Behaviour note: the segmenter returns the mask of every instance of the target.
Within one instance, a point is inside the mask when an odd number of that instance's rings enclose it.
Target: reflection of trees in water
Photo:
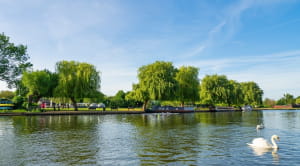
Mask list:
[[[18,148],[19,154],[15,157],[26,159],[28,163],[39,165],[39,162],[43,163],[54,162],[68,165],[86,163],[85,159],[92,159],[96,154],[99,149],[95,146],[97,134],[95,131],[95,125],[99,122],[99,118],[95,116],[25,116],[21,116],[19,117],[13,117],[13,121],[16,135],[20,136],[21,141],[16,141],[16,145]]]
[[[137,135],[136,139],[137,145],[137,152],[142,159],[143,162],[147,163],[147,159],[153,161],[157,160],[162,162],[160,164],[172,163],[178,157],[191,163],[188,164],[194,164],[199,156],[203,157],[213,155],[229,156],[235,153],[233,149],[241,147],[231,140],[245,139],[245,133],[239,129],[241,125],[253,126],[253,131],[256,132],[255,128],[259,117],[260,119],[263,114],[254,112],[246,116],[241,112],[217,112],[215,113],[202,113],[180,114],[166,114],[162,113],[156,114],[148,114],[140,115],[141,118],[128,117],[127,120],[137,127]]]
[[[219,126],[224,126],[232,124],[239,124],[240,126],[240,123],[245,124],[256,127],[256,126],[258,123],[259,125],[263,115],[261,112],[262,111],[253,111],[249,112],[218,112],[200,113],[196,113],[195,116],[198,122],[208,124]]]
[[[269,127],[280,129],[284,126],[290,129],[290,130],[295,129],[299,129],[300,120],[299,111],[297,110],[276,110],[272,111],[264,111],[263,113],[264,119]]]
[[[157,164],[169,164],[176,161],[177,163],[181,160],[183,164],[193,164],[198,163],[199,157],[203,159],[212,155],[229,156],[235,153],[235,149],[239,149],[241,145],[237,145],[235,141],[238,138],[242,140],[248,131],[244,132],[240,130],[240,125],[253,126],[253,131],[256,132],[255,128],[259,117],[260,119],[263,114],[254,112],[246,116],[241,112],[217,112],[215,113],[200,113],[178,114],[168,114],[164,113],[148,114],[130,116],[118,119],[123,122],[130,123],[136,127],[136,135],[135,140],[136,142],[135,149],[143,164],[151,164],[151,161],[161,161]],[[136,116],[140,116],[140,118],[136,118]],[[242,146],[245,146],[244,142]]]
[[[65,115],[61,116],[17,116],[13,117],[13,119],[14,127],[17,129],[16,132],[25,133],[32,133],[37,132],[43,130],[66,131],[79,129],[90,128],[95,127],[95,123],[96,124],[100,121],[99,117],[93,116],[85,116],[69,115]]]
[[[197,141],[198,137],[196,128],[197,122],[195,119],[194,114],[174,114],[160,113],[154,114],[146,114],[140,115],[140,118],[132,117],[128,116],[128,121],[132,123],[136,128],[136,133],[135,142],[136,140],[135,150],[142,164],[167,164],[174,163],[178,164],[181,162],[185,165],[196,163],[197,157]]]

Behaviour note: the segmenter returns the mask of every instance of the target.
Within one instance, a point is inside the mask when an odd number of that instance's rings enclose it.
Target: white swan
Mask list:
[[[278,149],[278,147],[275,141],[275,140],[279,141],[280,140],[279,137],[280,136],[274,135],[271,138],[271,140],[272,144],[268,143],[267,140],[266,140],[263,138],[257,138],[253,139],[252,143],[246,143],[250,146],[256,148],[260,148],[273,149],[271,148],[276,149]]]
[[[261,125],[257,125],[256,128],[258,130],[263,129],[264,128],[264,124],[259,124]]]

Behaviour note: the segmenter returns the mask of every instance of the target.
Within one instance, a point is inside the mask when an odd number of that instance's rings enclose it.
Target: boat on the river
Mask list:
[[[252,111],[253,110],[252,106],[248,105],[246,105],[241,108],[243,112],[244,111]]]
[[[209,110],[213,112],[222,112],[235,111],[235,108],[233,107],[217,106],[213,107],[210,107]]]
[[[193,107],[181,107],[165,106],[154,106],[150,109],[147,109],[146,112],[149,113],[184,113],[195,112],[195,108]]]

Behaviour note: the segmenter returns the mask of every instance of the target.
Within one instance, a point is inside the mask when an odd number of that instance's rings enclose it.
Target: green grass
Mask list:
[[[105,111],[137,111],[141,111],[143,109],[141,108],[135,108],[133,109],[131,108],[128,110],[128,108],[120,108],[116,109],[106,108]],[[84,108],[78,108],[78,111],[103,111],[103,108],[92,109]],[[60,111],[74,111],[74,108],[60,108],[59,112]],[[54,111],[54,109],[52,108],[45,108],[46,111]],[[57,111],[58,111],[57,107],[56,110]]]
[[[39,109],[35,109],[30,111],[28,111],[25,109],[18,109],[14,110],[0,110],[0,114],[3,113],[18,113],[35,112],[43,112]],[[105,111],[140,111],[143,109],[141,108],[136,108],[132,109],[131,107],[131,109],[125,108],[120,108],[116,109],[106,108]],[[103,111],[103,109],[101,108],[94,109],[82,108],[78,108],[78,111]],[[74,111],[74,108],[60,108],[59,112],[60,111]],[[53,108],[45,108],[42,110],[49,111],[54,111]],[[56,110],[57,111],[58,111],[57,107]]]
[[[29,112],[27,110],[23,109],[17,109],[15,110],[0,110],[0,113],[18,113]]]

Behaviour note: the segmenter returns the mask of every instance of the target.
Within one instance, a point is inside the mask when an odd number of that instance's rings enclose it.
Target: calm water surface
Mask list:
[[[115,115],[69,116],[28,116],[0,117],[0,165],[124,165],[252,165],[300,165],[300,111],[291,111],[275,110],[269,111],[206,113],[168,114]],[[266,151],[256,151],[245,144],[258,137],[270,138],[274,133],[280,136],[279,148],[277,152],[272,150]],[[261,123],[265,123],[265,129],[256,132],[255,126]]]

